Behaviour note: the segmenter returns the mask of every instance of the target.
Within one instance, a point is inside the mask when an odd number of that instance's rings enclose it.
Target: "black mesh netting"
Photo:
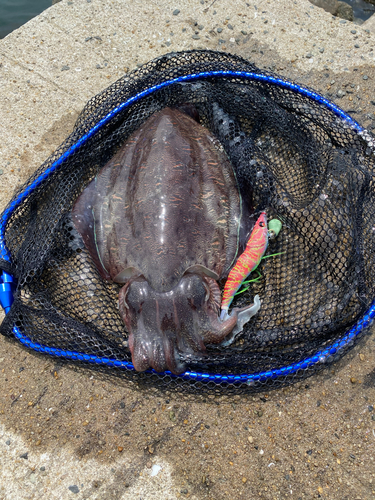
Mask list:
[[[278,256],[263,260],[259,268],[263,277],[235,299],[233,305],[249,304],[258,293],[263,304],[232,345],[224,347],[207,347],[207,356],[186,356],[188,371],[213,375],[238,375],[264,373],[262,377],[234,380],[169,375],[123,369],[124,375],[149,382],[202,390],[212,387],[260,389],[287,383],[303,378],[328,362],[342,356],[362,334],[360,327],[352,340],[346,340],[318,363],[315,359],[288,372],[284,368],[311,357],[340,340],[369,310],[373,301],[375,284],[375,217],[374,154],[372,136],[322,100],[312,98],[296,86],[282,85],[275,76],[260,70],[246,60],[229,54],[206,51],[193,51],[163,56],[130,73],[90,100],[82,112],[71,135],[16,194],[2,219],[10,261],[0,260],[1,268],[15,276],[14,302],[1,327],[1,332],[8,336],[18,335],[28,345],[42,351],[81,360],[84,353],[99,366],[107,366],[111,360],[131,361],[126,330],[117,307],[120,285],[101,279],[69,216],[74,202],[87,184],[135,130],[156,111],[189,102],[197,108],[201,124],[213,132],[227,152],[236,173],[243,199],[252,191],[255,210],[265,210],[269,219],[277,218],[284,223],[280,235],[269,243],[268,253],[285,252]],[[244,72],[260,75],[255,78],[224,74],[219,72]],[[153,89],[118,110],[118,106],[147,89]],[[169,85],[159,85],[185,75],[190,77]],[[204,72],[218,72],[198,78],[192,76]],[[47,176],[42,175],[49,169],[53,171]]]

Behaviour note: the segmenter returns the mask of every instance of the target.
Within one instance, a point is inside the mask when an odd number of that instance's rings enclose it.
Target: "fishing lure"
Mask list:
[[[282,224],[280,220],[276,219],[272,219],[268,224],[268,240],[272,240],[276,238],[281,230]],[[240,290],[235,293],[236,296],[248,290],[250,286],[250,284],[259,281],[262,276],[258,269],[252,269],[257,272],[257,277],[249,280],[243,281],[241,285]],[[284,254],[286,252],[280,252],[274,254],[266,255],[268,256],[263,255],[262,260]],[[249,286],[245,287],[243,285],[249,285]]]
[[[248,275],[257,268],[268,246],[268,236],[267,217],[265,212],[262,212],[257,221],[254,227],[244,251],[238,259],[235,265],[230,272],[225,285],[221,306],[221,319],[223,320],[228,314],[228,310],[235,294],[241,286]]]

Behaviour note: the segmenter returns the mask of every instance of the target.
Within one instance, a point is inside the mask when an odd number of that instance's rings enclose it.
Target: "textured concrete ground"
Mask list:
[[[0,337],[0,499],[141,499],[302,499],[375,499],[374,445],[375,441],[375,337],[371,336],[330,369],[290,388],[252,396],[195,397],[140,389],[120,379],[71,366],[29,351],[12,342]],[[364,126],[371,128],[375,125],[374,33],[364,25],[359,27],[336,18],[305,1],[273,0],[248,3],[240,0],[146,1],[63,0],[0,42],[0,210],[4,208],[14,192],[67,136],[86,101],[132,68],[166,52],[202,47],[240,54],[257,64],[310,86],[334,100]]]

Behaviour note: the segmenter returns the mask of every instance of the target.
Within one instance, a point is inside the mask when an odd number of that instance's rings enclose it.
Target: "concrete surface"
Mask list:
[[[328,370],[292,387],[260,395],[210,398],[140,389],[120,379],[72,366],[28,351],[17,344],[0,337],[0,499],[99,499],[104,500],[199,499],[375,499],[374,445],[375,441],[375,336],[368,337],[345,358]],[[1,175],[0,210],[4,208],[12,194],[67,136],[86,101],[132,68],[164,53],[200,47],[233,52],[328,95],[363,125],[370,128],[375,126],[374,55],[375,34],[363,26],[341,21],[304,0],[262,0],[250,3],[238,0],[192,1],[63,0],[0,41],[0,167]]]

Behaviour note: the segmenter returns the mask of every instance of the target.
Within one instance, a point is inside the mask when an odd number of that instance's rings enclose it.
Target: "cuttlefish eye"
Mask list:
[[[265,225],[265,224],[262,220],[260,223],[259,221],[259,226],[262,227],[266,226]]]
[[[186,274],[181,280],[179,284],[171,291],[162,293],[154,291],[149,285],[147,281],[142,277],[132,280],[126,288],[126,292],[124,295],[124,305],[138,311],[142,309],[143,304],[147,303],[149,307],[156,300],[159,304],[159,308],[166,304],[170,307],[174,300],[183,304],[187,302],[192,308],[201,307],[208,301],[210,294],[210,289],[205,283],[200,276],[193,274]]]

